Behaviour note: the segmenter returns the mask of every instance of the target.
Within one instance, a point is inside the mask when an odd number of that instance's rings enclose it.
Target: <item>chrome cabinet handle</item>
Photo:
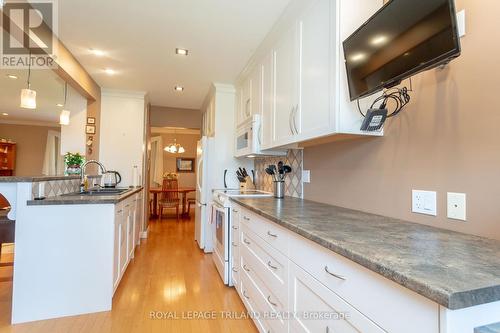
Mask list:
[[[231,228],[234,230],[238,230],[238,227],[234,226]]]
[[[299,132],[297,128],[296,121],[296,116],[299,108],[298,105],[296,105],[295,110],[292,117],[292,123],[295,130],[295,134],[299,134]]]
[[[274,234],[269,231],[268,230],[267,234],[272,237],[276,238],[279,236],[276,234]]]
[[[239,271],[237,269],[233,267],[232,270],[232,271],[236,273],[237,272]]]
[[[244,243],[248,245],[252,244],[250,243],[252,242],[247,241],[249,240],[244,239]]]
[[[124,210],[121,210],[117,211],[117,213],[122,213],[123,211]]]
[[[238,213],[238,211],[234,209],[233,210],[232,209],[233,213]]]
[[[246,295],[246,291],[243,291],[243,295],[246,299],[250,299],[250,297]]]
[[[249,270],[248,268],[245,264],[243,267],[245,271],[250,272],[250,268]]]
[[[250,221],[250,218],[249,218],[245,216],[243,218],[245,219],[243,220]]]
[[[268,301],[271,305],[276,307],[277,305],[277,304],[271,301],[271,296],[268,296],[267,299]]]
[[[235,247],[237,247],[237,244],[234,242],[232,242],[232,246]]]
[[[327,273],[334,277],[338,279],[343,280],[345,281],[346,279],[347,278],[340,275],[335,274],[329,271],[328,266],[324,266],[326,267],[324,268]]]
[[[294,134],[293,132],[293,128],[291,122],[292,124],[292,116],[294,108],[292,108],[291,112],[290,110],[289,119],[289,127],[292,134]]]
[[[268,263],[268,265],[269,267],[275,270],[279,269],[278,268],[277,266],[273,266],[270,260]]]
[[[330,333],[330,330],[328,326],[326,328],[326,333]]]

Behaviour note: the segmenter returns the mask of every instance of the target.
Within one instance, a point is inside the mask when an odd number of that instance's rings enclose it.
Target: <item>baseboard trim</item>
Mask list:
[[[148,238],[148,234],[149,228],[145,231],[142,231],[140,234],[140,238],[142,239],[146,239]]]

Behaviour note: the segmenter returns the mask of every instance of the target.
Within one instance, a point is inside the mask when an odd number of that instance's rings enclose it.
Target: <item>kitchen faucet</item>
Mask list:
[[[102,174],[105,174],[106,173],[106,169],[103,164],[99,162],[96,160],[89,160],[82,165],[81,170],[81,179],[80,192],[84,192],[85,190],[84,182],[86,170],[87,165],[92,164],[96,164],[100,167]]]

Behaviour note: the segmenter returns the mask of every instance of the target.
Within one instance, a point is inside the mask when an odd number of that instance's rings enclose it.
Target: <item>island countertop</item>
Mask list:
[[[492,302],[500,301],[500,241],[493,240],[386,217],[310,201],[287,197],[281,200],[270,198],[230,198],[235,202],[271,221],[359,264],[451,310],[455,310]]]
[[[63,175],[55,176],[35,175],[33,176],[1,176],[0,179],[0,183],[30,183],[47,181],[66,180],[73,180],[80,179],[80,175],[67,176]]]
[[[137,187],[135,188],[131,188],[126,191],[119,194],[107,195],[62,195],[46,198],[42,200],[29,200],[27,203],[28,206],[34,206],[57,205],[73,205],[96,204],[115,204],[120,202],[131,196],[136,193],[140,192],[144,187]]]

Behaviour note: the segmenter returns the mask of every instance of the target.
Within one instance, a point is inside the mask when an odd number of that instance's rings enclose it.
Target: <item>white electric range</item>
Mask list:
[[[213,190],[212,213],[212,219],[213,241],[214,246],[213,259],[216,266],[225,284],[232,287],[232,282],[230,276],[232,259],[231,242],[231,236],[232,220],[231,216],[232,212],[231,207],[231,197],[247,197],[251,198],[260,197],[273,197],[272,193],[256,190],[225,189],[225,190]]]

